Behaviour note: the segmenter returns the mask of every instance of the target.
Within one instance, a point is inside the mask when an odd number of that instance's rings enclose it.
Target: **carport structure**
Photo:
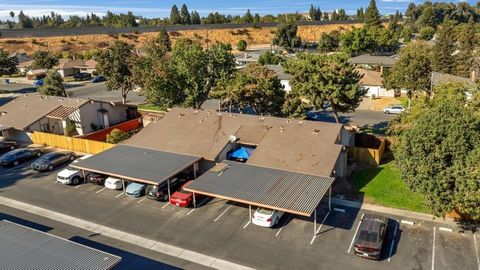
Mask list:
[[[250,205],[249,206],[250,222],[252,218],[252,211],[251,206],[263,207],[306,217],[311,217],[314,213],[314,235],[316,235],[316,214],[317,208],[324,196],[328,193],[328,206],[330,212],[331,206],[331,186],[334,180],[332,177],[323,177],[257,166],[229,161],[223,161],[188,185],[185,189],[186,190],[194,193],[194,206],[196,206],[195,197],[195,193]]]
[[[85,171],[103,174],[115,177],[122,179],[124,193],[125,191],[125,185],[124,180],[132,181],[150,185],[160,185],[167,181],[168,187],[168,194],[170,198],[170,187],[169,180],[176,175],[192,166],[195,177],[198,167],[198,163],[202,157],[198,157],[159,151],[136,147],[123,145],[119,145],[114,147],[79,162],[71,164],[72,167],[82,170],[85,180]]]

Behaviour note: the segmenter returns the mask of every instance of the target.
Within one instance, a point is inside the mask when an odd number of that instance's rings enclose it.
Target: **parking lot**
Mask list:
[[[279,225],[271,229],[259,227],[249,222],[249,211],[248,206],[213,198],[201,199],[197,201],[198,208],[180,208],[165,202],[157,202],[144,197],[136,198],[127,197],[120,191],[106,189],[102,186],[87,184],[69,186],[56,183],[56,175],[64,166],[51,172],[41,173],[31,170],[28,162],[14,168],[0,168],[0,196],[7,197],[132,233],[234,262],[259,269],[455,269],[453,268],[480,270],[478,261],[480,240],[471,233],[450,232],[437,223],[412,220],[414,225],[402,222],[403,217],[389,216],[389,228],[385,242],[381,261],[366,260],[353,255],[353,242],[363,210],[336,206],[337,211],[327,212],[327,205],[321,205],[317,212],[317,233],[314,237],[313,218],[305,218],[287,214],[282,217]]]

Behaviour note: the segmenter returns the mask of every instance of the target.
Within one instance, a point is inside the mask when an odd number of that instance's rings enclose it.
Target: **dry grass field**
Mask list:
[[[40,49],[47,50],[54,53],[68,51],[74,53],[87,51],[94,48],[101,49],[107,47],[116,40],[122,40],[131,43],[138,47],[142,46],[142,43],[156,35],[158,33],[145,33],[141,34],[129,33],[128,34],[108,35],[91,35],[37,38],[0,39],[0,47],[9,52],[26,52],[28,55]],[[275,34],[276,28],[264,27],[266,28],[252,28],[238,29],[198,30],[170,32],[171,39],[174,41],[179,38],[189,38],[199,40],[202,44],[213,43],[218,41],[232,44],[235,49],[237,42],[242,39],[246,40],[250,45],[266,44],[270,44]],[[299,26],[298,33],[303,40],[311,42],[318,39],[322,33],[338,29],[341,30],[348,30],[354,27],[361,27],[362,24],[339,25],[334,24],[332,25],[310,26]]]

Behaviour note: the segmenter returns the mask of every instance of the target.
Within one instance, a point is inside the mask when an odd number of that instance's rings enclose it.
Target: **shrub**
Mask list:
[[[237,44],[237,47],[238,51],[242,51],[242,52],[246,50],[248,45],[246,41],[244,40],[239,40]]]
[[[111,131],[111,133],[106,136],[106,141],[107,143],[116,144],[123,141],[127,139],[131,136],[129,133],[122,131],[118,129],[115,129]]]
[[[421,29],[419,34],[419,38],[426,41],[431,40],[434,36],[436,31],[435,30],[433,27],[425,27]]]
[[[66,126],[64,132],[65,135],[70,137],[74,135],[73,134],[76,132],[76,126],[74,122],[70,120],[67,120]]]

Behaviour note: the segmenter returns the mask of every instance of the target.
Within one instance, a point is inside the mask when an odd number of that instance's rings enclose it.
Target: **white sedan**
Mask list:
[[[395,105],[394,106],[390,106],[383,109],[383,112],[386,114],[399,114],[405,111],[405,108],[403,106]]]
[[[113,190],[118,190],[123,189],[122,180],[121,180],[117,178],[112,177],[108,177],[105,181],[105,188]]]
[[[280,211],[262,208],[258,208],[255,212],[252,218],[252,223],[256,225],[269,228],[274,226],[278,224],[280,220],[284,213]]]
[[[83,181],[83,176],[79,169],[73,168],[69,165],[68,167],[61,171],[57,174],[57,182],[68,185],[75,185],[79,184],[82,179]],[[77,163],[82,160],[84,160],[92,156],[93,155],[86,155],[72,162],[73,164]]]

